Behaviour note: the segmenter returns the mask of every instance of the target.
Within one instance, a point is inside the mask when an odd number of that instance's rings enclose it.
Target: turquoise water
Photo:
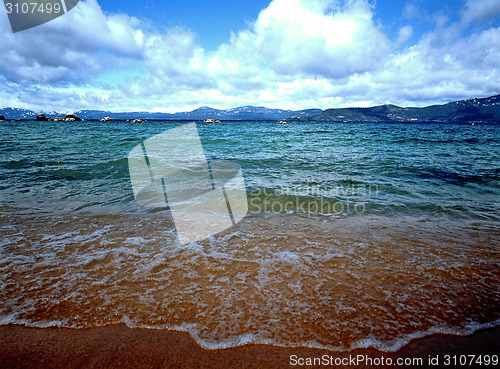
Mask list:
[[[340,213],[364,212],[369,214],[404,215],[431,217],[441,216],[498,221],[500,214],[500,126],[443,124],[386,124],[290,123],[286,126],[265,122],[234,122],[220,125],[198,123],[198,128],[207,158],[235,160],[242,167],[250,196],[273,197],[274,201],[286,201],[284,195],[308,197],[305,210],[311,200],[332,204],[329,210]],[[76,125],[66,125],[58,123],[13,122],[1,124],[0,174],[3,205],[34,211],[76,211],[83,209],[106,212],[112,208],[129,211],[134,208],[126,158],[130,150],[142,140],[183,123],[179,122],[149,122],[143,125],[131,125],[127,122],[119,123],[86,122]],[[273,210],[254,199],[252,210]]]
[[[499,264],[500,214],[500,125],[441,124],[319,123],[232,122],[197,125],[207,160],[233,160],[241,166],[246,183],[250,214],[232,229],[184,247],[180,245],[167,210],[143,208],[135,203],[128,172],[127,154],[141,141],[186,122],[148,122],[140,125],[127,122],[3,122],[0,126],[0,286],[0,322],[42,326],[87,327],[118,323],[157,329],[187,330],[203,347],[220,348],[255,342],[289,346],[308,346],[342,350],[366,345],[391,351],[414,338],[437,332],[468,334],[481,327],[498,324],[500,305]]]

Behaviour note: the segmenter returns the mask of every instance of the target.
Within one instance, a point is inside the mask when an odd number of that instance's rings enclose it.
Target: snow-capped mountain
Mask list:
[[[207,119],[230,120],[281,120],[285,119],[342,122],[358,122],[362,121],[379,122],[419,122],[428,121],[451,122],[471,121],[492,122],[500,122],[500,94],[486,98],[474,98],[420,108],[408,107],[404,108],[389,104],[367,108],[334,108],[323,111],[319,109],[308,109],[295,111],[291,110],[270,108],[259,106],[244,106],[227,109],[217,109],[206,106],[188,112],[168,113],[142,112],[113,112],[97,110],[81,110],[74,113],[84,120],[97,120],[107,117],[117,120],[132,120],[138,118],[148,120],[202,120]],[[0,115],[9,120],[22,119],[35,119],[39,112],[24,109],[12,108],[0,108]],[[65,114],[52,112],[44,114],[48,117],[65,116]]]

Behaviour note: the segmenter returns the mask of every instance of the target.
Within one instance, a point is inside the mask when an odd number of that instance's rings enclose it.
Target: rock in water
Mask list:
[[[82,121],[82,119],[75,114],[67,114],[66,117],[66,121]]]
[[[0,121],[5,121],[6,120],[5,116],[1,115],[0,116]]]
[[[44,114],[39,114],[36,119],[38,121],[48,121],[48,120]]]

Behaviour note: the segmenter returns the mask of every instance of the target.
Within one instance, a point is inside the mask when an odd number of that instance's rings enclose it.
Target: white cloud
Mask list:
[[[461,13],[462,17],[462,24],[467,25],[474,22],[486,22],[491,20],[500,15],[500,1],[496,0],[467,0],[466,4],[464,8]]]
[[[230,41],[229,50],[234,55],[245,54],[245,58],[267,66],[278,75],[305,76],[320,76],[324,78],[341,78],[347,75],[373,68],[373,66],[386,56],[389,49],[389,40],[375,25],[372,19],[373,14],[367,1],[349,1],[334,8],[327,1],[283,0],[275,0],[261,12],[251,28],[241,32]]]
[[[187,29],[175,28],[160,33],[144,21],[122,14],[105,15],[95,0],[85,0],[65,16],[34,29],[12,35],[6,18],[0,18],[0,40],[5,47],[0,75],[7,86],[0,95],[0,106],[12,105],[47,110],[67,110],[90,109],[176,111],[193,109],[202,105],[224,108],[245,105],[262,105],[294,109],[391,103],[403,105],[420,105],[466,97],[492,95],[500,92],[500,28],[482,26],[462,35],[464,24],[474,24],[486,19],[484,8],[492,15],[496,10],[494,1],[468,2],[460,14],[462,20],[447,26],[448,21],[437,24],[435,31],[422,35],[417,43],[409,44],[415,32],[411,24],[403,25],[396,35],[389,35],[374,19],[374,9],[367,0],[330,1],[326,0],[273,0],[248,27],[230,36],[227,42],[214,51],[204,50],[197,42],[196,34]],[[134,69],[129,79],[118,78],[113,82],[114,71]],[[405,10],[409,20],[412,7],[408,5]]]
[[[0,74],[9,81],[23,83],[60,83],[88,81],[89,77],[103,70],[109,68],[114,58],[125,57],[140,58],[144,45],[144,33],[139,28],[141,24],[137,19],[123,15],[104,16],[96,0],[83,1],[70,12],[62,17],[38,27],[14,34],[12,32],[7,17],[0,17],[0,38],[3,50],[2,61],[0,65]]]
[[[399,44],[405,43],[413,34],[413,27],[408,25],[406,26],[401,27],[398,33],[398,37],[397,42]]]
[[[500,29],[492,28],[455,40],[449,40],[445,43],[435,40],[441,37],[436,33],[426,35],[415,45],[408,47],[395,55],[374,78],[376,93],[387,97],[389,101],[405,104],[409,102],[419,105],[437,102],[443,102],[466,97],[495,95],[500,92],[500,81],[498,77],[500,73]]]
[[[182,44],[172,49],[173,40],[158,41],[146,47],[146,56],[151,74],[146,80],[142,79],[136,83],[144,83],[142,88],[138,84],[134,92],[140,96],[144,93],[157,94],[166,90],[172,93],[174,101],[190,101],[190,105],[205,105],[207,101],[212,101],[211,105],[226,106],[232,101],[242,104],[289,105],[296,100],[323,100],[330,97],[334,90],[333,81],[339,81],[353,74],[376,69],[389,55],[390,41],[374,23],[371,6],[366,1],[349,1],[340,6],[326,1],[274,0],[248,28],[232,35],[229,42],[220,46],[216,52],[206,52],[194,43],[194,37],[182,36]],[[179,96],[179,86],[184,94]]]

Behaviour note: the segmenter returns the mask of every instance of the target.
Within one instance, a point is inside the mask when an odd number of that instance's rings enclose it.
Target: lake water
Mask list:
[[[280,125],[270,122],[196,123],[207,160],[233,160],[243,168],[250,213],[232,228],[200,241],[181,246],[168,209],[146,209],[135,203],[128,170],[127,154],[141,141],[187,122],[147,122],[139,125],[126,122],[2,122],[0,132],[0,324],[16,323],[32,326],[92,327],[123,323],[131,327],[188,331],[204,348],[232,347],[248,343],[318,347],[341,351],[361,346],[393,351],[413,339],[437,332],[469,334],[480,328],[500,325],[500,125],[340,123],[296,122]]]

